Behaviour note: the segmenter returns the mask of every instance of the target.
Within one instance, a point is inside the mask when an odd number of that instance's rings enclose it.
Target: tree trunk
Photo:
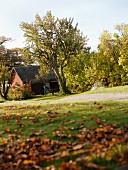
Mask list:
[[[68,89],[66,85],[66,79],[64,74],[64,70],[63,69],[65,68],[61,67],[60,69],[61,75],[60,73],[61,77],[61,80],[60,78],[61,83],[62,93],[69,94],[71,93]]]
[[[67,87],[66,85],[66,81],[61,78],[59,79],[58,79],[60,87],[60,92],[63,94],[70,94],[70,92]]]
[[[0,94],[3,99],[7,100],[8,98],[8,94],[10,86],[10,84],[7,84],[7,86],[4,80],[2,87],[0,87]],[[1,86],[1,85],[0,84],[0,86]]]
[[[56,75],[57,76],[60,88],[60,92],[63,94],[70,94],[71,93],[68,89],[66,85],[66,79],[63,72],[63,67],[61,67],[60,72],[61,70],[61,74],[59,73],[59,69],[58,69],[56,60],[54,60],[54,68],[53,68]]]

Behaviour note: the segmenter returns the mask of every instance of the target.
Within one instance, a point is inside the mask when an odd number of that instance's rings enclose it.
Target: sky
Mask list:
[[[128,0],[0,0],[0,36],[11,37],[13,41],[4,44],[6,48],[10,48],[21,47],[25,46],[25,39],[23,36],[23,32],[20,27],[21,22],[25,22],[32,23],[35,19],[35,15],[38,13],[41,17],[45,16],[47,11],[51,11],[53,16],[60,18],[74,18],[74,24],[78,23],[78,27],[83,34],[89,38],[87,45],[90,46],[92,51],[96,51],[99,43],[99,38],[104,30],[108,30],[112,33],[115,31],[114,28],[117,24],[121,24],[123,23],[128,24]]]

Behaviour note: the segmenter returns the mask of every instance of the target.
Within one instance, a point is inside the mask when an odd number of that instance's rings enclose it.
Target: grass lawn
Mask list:
[[[124,164],[128,164],[128,100],[122,101],[81,102],[83,101],[75,102],[60,103],[56,100],[62,97],[56,95],[54,96],[49,95],[29,100],[17,101],[7,101],[0,104],[0,169],[7,169],[11,170],[16,169],[16,170],[23,169],[27,170],[29,169],[64,170],[75,170],[98,169],[96,170],[105,169],[113,169]]]
[[[113,88],[109,87],[111,88],[101,88],[103,87],[99,88],[98,88],[94,90],[85,92],[85,94],[89,94],[98,93],[128,93],[128,86],[127,85],[123,86],[111,87]]]

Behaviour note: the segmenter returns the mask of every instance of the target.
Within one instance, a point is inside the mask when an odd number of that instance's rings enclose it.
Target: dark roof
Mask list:
[[[14,69],[17,73],[23,82],[24,83],[37,79],[37,76],[39,72],[40,68],[40,66],[20,66],[18,67],[14,67]],[[53,72],[51,73],[48,75],[47,76],[48,81],[49,80],[56,79],[56,77],[54,73]]]
[[[36,74],[37,76],[40,68],[39,66],[21,66],[19,67],[14,67],[14,69],[17,73],[23,82],[24,83],[28,82],[32,80],[36,79]]]

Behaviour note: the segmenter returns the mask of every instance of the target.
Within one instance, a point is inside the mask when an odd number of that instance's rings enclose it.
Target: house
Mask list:
[[[32,92],[33,93],[36,95],[49,93],[47,92],[51,91],[53,92],[57,92],[59,91],[59,87],[56,75],[52,71],[46,76],[45,81],[43,79],[39,79],[38,77],[40,68],[39,66],[34,66],[30,65],[32,66],[23,66],[15,67],[12,69],[11,82],[11,87],[14,88],[17,86],[23,87],[24,85],[29,84]]]

